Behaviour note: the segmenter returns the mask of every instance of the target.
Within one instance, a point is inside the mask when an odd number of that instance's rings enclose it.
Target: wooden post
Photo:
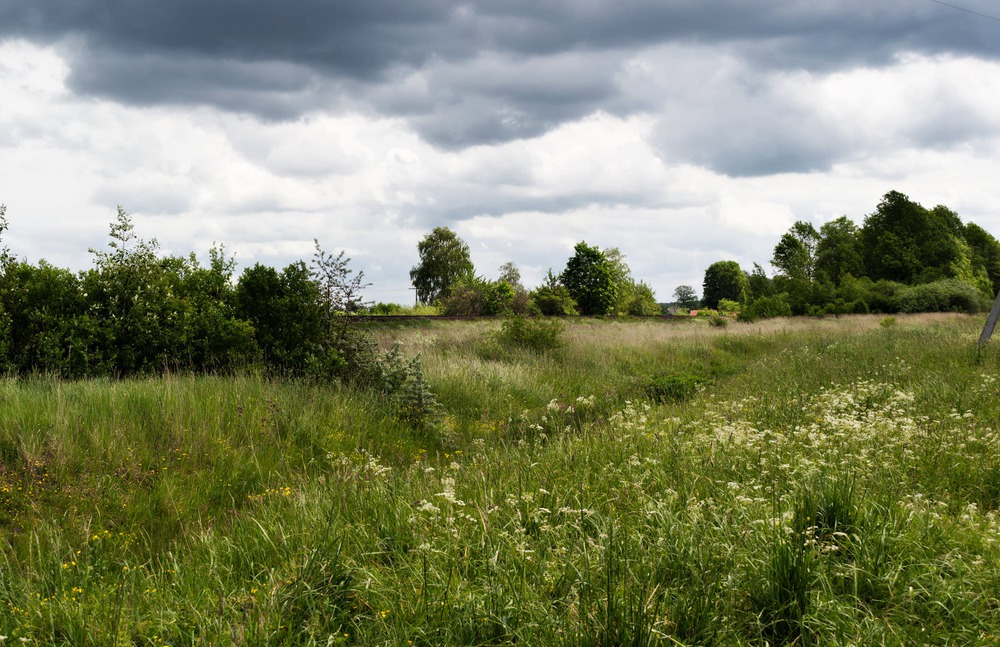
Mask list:
[[[999,291],[990,312],[986,323],[978,342],[981,345],[989,341],[1000,316],[1000,293]]]

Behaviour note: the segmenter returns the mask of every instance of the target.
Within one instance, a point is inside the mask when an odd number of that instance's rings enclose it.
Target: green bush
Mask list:
[[[760,319],[792,316],[792,310],[783,295],[778,295],[774,296],[764,296],[756,298],[749,304],[742,309],[738,317],[740,321],[754,321]]]
[[[562,335],[566,326],[559,320],[539,318],[532,318],[516,315],[504,320],[496,336],[496,340],[499,344],[509,347],[520,348],[537,352],[544,352],[559,349],[563,345]]]
[[[908,287],[900,291],[896,296],[897,311],[906,313],[925,312],[955,312],[974,313],[989,310],[990,302],[974,287],[956,279],[945,279],[930,283]]]
[[[734,300],[726,299],[724,298],[719,300],[717,309],[721,313],[738,313],[741,308],[740,303]]]

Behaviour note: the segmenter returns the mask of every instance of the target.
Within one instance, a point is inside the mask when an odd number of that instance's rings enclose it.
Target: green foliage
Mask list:
[[[496,316],[509,313],[513,310],[515,298],[515,291],[505,280],[489,281],[484,278],[470,275],[459,281],[449,296],[443,299],[441,303],[444,314],[450,316]]]
[[[570,296],[574,299],[581,314],[586,315],[605,315],[611,313],[616,304],[618,296],[618,288],[615,282],[614,268],[599,248],[590,246],[581,241],[574,248],[574,252],[561,276],[561,282],[568,289]]]
[[[754,263],[754,269],[747,277],[747,291],[750,300],[766,296],[774,296],[777,292],[773,281],[767,277],[763,269],[758,263]]]
[[[848,217],[843,216],[822,225],[819,233],[820,237],[816,247],[816,269],[818,274],[835,283],[840,282],[845,275],[860,276],[864,275],[864,264],[861,251],[861,241],[858,227]]]
[[[658,315],[662,313],[662,308],[656,300],[655,293],[649,285],[642,281],[632,284],[630,291],[629,298],[624,304],[624,313],[633,316],[643,316]]]
[[[419,263],[410,270],[410,279],[416,290],[417,299],[422,303],[429,304],[448,297],[455,286],[464,278],[473,274],[474,270],[468,245],[447,227],[436,227],[433,231],[425,236],[418,244]]]
[[[868,276],[875,280],[886,279],[905,283],[928,282],[944,278],[956,278],[956,268],[962,262],[961,225],[955,213],[941,206],[929,211],[899,192],[893,191],[886,194],[874,213],[868,216],[861,231],[862,252]]]
[[[707,268],[704,279],[702,303],[703,307],[711,309],[718,308],[721,298],[739,302],[749,287],[749,280],[736,261],[718,261]]]
[[[426,379],[419,355],[416,355],[407,363],[403,381],[393,395],[398,404],[401,418],[414,427],[423,431],[429,431],[436,427],[441,415],[441,407],[435,394]]]
[[[404,306],[394,303],[379,302],[371,305],[360,310],[358,314],[366,314],[378,316],[433,316],[441,314],[440,310],[436,306],[428,305]]]
[[[525,288],[521,281],[521,274],[519,268],[512,262],[509,261],[502,264],[499,269],[499,281],[504,281],[516,292],[526,292]]]
[[[788,232],[784,234],[775,248],[771,264],[789,278],[798,279],[808,281],[812,280],[816,261],[816,251],[820,236],[812,224],[802,221],[796,221]]]
[[[739,313],[741,307],[739,301],[727,299],[719,299],[717,309],[720,313],[729,314]]]
[[[931,283],[907,287],[899,292],[896,298],[896,310],[900,312],[959,312],[972,313],[983,312],[989,309],[990,301],[974,287],[955,279],[946,279]]]
[[[687,285],[680,285],[674,290],[673,297],[676,304],[681,307],[689,310],[698,308],[700,301],[694,288]]]
[[[700,388],[706,381],[703,377],[686,373],[658,376],[646,384],[644,391],[651,400],[658,403],[679,403],[687,401],[693,398]]]
[[[1000,292],[1000,243],[990,234],[974,223],[967,223],[964,228],[964,238],[969,247],[972,265],[975,272],[982,271],[989,283],[987,288],[988,294],[991,298]]]
[[[744,306],[740,312],[738,317],[740,321],[755,321],[761,319],[780,317],[787,317],[792,315],[792,310],[783,294],[774,296],[762,296],[754,299],[748,304]]]
[[[2,272],[5,267],[13,261],[13,257],[11,255],[8,247],[4,246],[0,249],[0,272]],[[9,226],[6,216],[6,210],[7,208],[5,204],[0,204],[0,242],[2,242],[4,233],[9,227]]]
[[[877,335],[877,318],[779,321],[762,334],[717,334],[696,323],[572,321],[561,353],[512,353],[507,363],[482,360],[477,341],[493,322],[434,322],[418,328],[385,327],[406,348],[421,347],[426,376],[442,403],[441,416],[428,431],[402,420],[399,400],[380,394],[299,380],[181,375],[118,381],[0,380],[4,424],[0,425],[1,635],[26,644],[356,644],[690,645],[988,644],[1000,627],[996,598],[998,455],[995,439],[1000,353],[973,349],[980,318],[899,316],[897,328]],[[649,403],[646,387],[665,379],[667,397]],[[692,394],[686,379],[713,376]]]
[[[549,316],[570,316],[578,314],[576,303],[567,287],[560,282],[560,278],[554,274],[550,268],[543,284],[530,294],[531,298],[535,306],[542,315]]]
[[[545,352],[558,349],[563,345],[562,337],[566,326],[558,320],[516,315],[505,318],[496,336],[497,341],[504,346],[529,350],[535,352]]]
[[[311,279],[309,271],[304,262],[300,261],[289,265],[279,274],[274,268],[257,264],[245,270],[237,283],[235,296],[237,316],[248,321],[252,324],[264,364],[276,372],[291,375],[306,375],[308,365],[314,373],[322,366],[336,363],[336,355],[322,353],[323,341],[328,330],[328,314],[321,299],[320,289]]]

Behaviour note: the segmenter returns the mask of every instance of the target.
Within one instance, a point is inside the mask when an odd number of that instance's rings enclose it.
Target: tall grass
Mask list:
[[[994,347],[976,348],[979,320],[959,316],[926,318],[900,316],[891,328],[870,317],[743,324],[570,322],[561,346],[545,352],[489,349],[495,324],[456,322],[382,330],[384,344],[398,339],[408,353],[419,353],[445,414],[434,430],[410,428],[385,402],[355,391],[252,377],[65,383],[47,379],[0,382],[0,525],[0,635],[37,644],[485,645],[498,644],[644,645],[651,644],[994,644],[999,639],[1000,452],[995,431],[1000,413],[1000,357]],[[655,385],[682,384],[677,397],[655,397]]]

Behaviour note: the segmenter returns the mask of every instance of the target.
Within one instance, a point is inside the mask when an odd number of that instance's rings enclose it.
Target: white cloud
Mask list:
[[[87,247],[102,246],[117,203],[134,213],[139,236],[158,238],[167,252],[204,254],[214,241],[227,243],[243,267],[259,261],[279,266],[311,256],[314,237],[329,251],[344,249],[373,284],[371,298],[408,303],[408,271],[416,261],[416,242],[436,225],[452,226],[470,245],[478,271],[490,277],[508,259],[520,265],[527,285],[537,285],[548,267],[561,270],[577,241],[622,249],[637,278],[649,281],[665,301],[679,283],[700,286],[705,267],[718,260],[732,257],[749,270],[754,260],[766,266],[778,237],[798,218],[819,224],[844,214],[860,223],[887,190],[900,190],[926,205],[945,204],[996,233],[1000,228],[1000,200],[995,191],[1000,120],[993,107],[1000,90],[1000,65],[967,57],[906,55],[889,66],[822,73],[759,71],[726,50],[676,45],[634,53],[613,78],[621,99],[522,139],[451,150],[434,148],[403,118],[388,118],[362,112],[312,111],[293,121],[267,121],[210,108],[138,107],[77,97],[65,89],[67,66],[56,49],[8,40],[0,50],[0,202],[8,203],[11,228],[4,241],[16,254],[82,270],[91,263]],[[713,168],[757,168],[755,159],[814,161],[814,172],[726,175]],[[466,74],[462,82],[486,94],[491,85]],[[581,72],[564,60],[548,69],[571,75]],[[414,73],[409,90],[436,86]],[[497,82],[517,84],[509,72]]]

